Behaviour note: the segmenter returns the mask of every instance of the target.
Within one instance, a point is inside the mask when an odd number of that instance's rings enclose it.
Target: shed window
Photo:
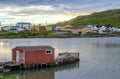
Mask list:
[[[52,52],[52,50],[51,49],[47,49],[46,52],[46,54],[51,54]]]

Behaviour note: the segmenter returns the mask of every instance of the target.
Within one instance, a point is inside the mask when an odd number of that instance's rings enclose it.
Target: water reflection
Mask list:
[[[54,71],[40,71],[42,72],[38,71],[33,71],[35,72],[31,71],[29,71],[27,72],[21,73],[17,74],[19,73],[15,74],[2,74],[0,79],[55,79],[54,76],[55,75]]]
[[[104,45],[108,48],[120,48],[120,44],[106,44]]]
[[[71,70],[77,68],[79,68],[79,63],[76,63],[68,65],[64,66],[61,66],[53,68],[43,69],[38,69],[34,70],[34,69],[22,71],[16,71],[2,74],[0,74],[0,79],[55,79],[55,74],[56,72],[65,70],[68,71],[66,70]]]
[[[98,42],[96,43],[91,43],[96,49],[96,47],[99,48],[97,47],[102,48],[120,48],[120,44],[118,43],[102,43]]]
[[[120,42],[120,37],[114,37],[116,38],[111,37],[109,38],[66,38],[62,39],[50,38],[45,39],[43,38],[34,38],[28,39],[30,38],[24,39],[0,39],[0,41],[9,43],[10,44],[0,45],[0,56],[2,55],[3,60],[5,58],[7,58],[9,61],[11,58],[11,49],[17,46],[21,46],[26,45],[24,46],[37,45],[49,45],[55,48],[55,55],[56,55],[60,52],[72,51],[76,52],[80,52],[80,67],[73,66],[65,66],[53,69],[54,70],[48,70],[54,72],[54,78],[57,79],[120,79]],[[28,74],[32,73],[30,74],[35,73],[37,74],[39,71],[39,74],[42,74],[42,72],[47,72],[47,70],[42,71],[40,70],[32,70],[34,71],[29,71],[14,73],[7,74],[3,74],[2,78],[3,77],[7,77],[17,75],[17,78],[22,78],[20,77],[28,75],[32,77],[33,76]],[[38,78],[33,78],[36,79]],[[1,60],[1,56],[0,58]]]
[[[0,41],[0,62],[5,61],[9,60],[7,61],[11,60],[11,52],[10,54],[11,50],[9,46],[9,42],[5,41]]]
[[[9,42],[5,41],[0,41],[0,46],[10,45],[9,44]]]

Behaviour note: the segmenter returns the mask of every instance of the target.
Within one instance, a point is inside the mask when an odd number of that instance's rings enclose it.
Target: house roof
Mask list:
[[[18,46],[14,48],[13,49],[17,48],[25,51],[31,51],[40,50],[51,49],[55,49],[53,47],[49,46]]]
[[[64,29],[79,29],[88,28],[90,27],[86,27],[80,26],[78,27],[67,27]]]
[[[16,24],[30,24],[32,23],[26,22],[19,22]]]

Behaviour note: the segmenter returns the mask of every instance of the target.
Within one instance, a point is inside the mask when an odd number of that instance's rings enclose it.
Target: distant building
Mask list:
[[[52,31],[52,26],[44,26],[46,27],[46,31]]]
[[[60,26],[56,26],[54,29],[54,31],[59,31],[63,28]]]
[[[33,25],[32,28],[32,30],[36,31],[40,31],[39,27],[41,26]]]
[[[46,27],[44,26],[39,26],[39,30],[42,31],[46,31]]]
[[[9,30],[18,30],[18,27],[14,26],[9,26]]]
[[[90,27],[82,26],[76,26],[78,27],[74,26],[70,26],[70,27],[63,28],[62,31],[69,31],[74,34],[79,34],[84,35],[88,33],[88,32],[92,32],[91,28]]]
[[[92,31],[92,32],[96,33],[103,34],[111,32],[118,32],[118,28],[111,26],[106,25],[102,25],[98,26],[99,25],[94,26],[90,25],[87,27],[90,27]]]
[[[26,30],[31,30],[32,26],[32,24],[27,22],[19,22],[15,24],[17,25],[16,26],[19,28]]]
[[[52,31],[52,27],[50,26],[32,26],[32,30],[39,31]]]
[[[120,28],[116,29],[118,31],[116,32],[120,32]]]

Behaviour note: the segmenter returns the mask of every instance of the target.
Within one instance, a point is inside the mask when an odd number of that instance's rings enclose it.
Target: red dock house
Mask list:
[[[15,63],[29,64],[36,64],[45,63],[49,63],[54,62],[54,53],[55,49],[53,47],[49,46],[19,46],[12,49],[12,61],[17,62]]]

